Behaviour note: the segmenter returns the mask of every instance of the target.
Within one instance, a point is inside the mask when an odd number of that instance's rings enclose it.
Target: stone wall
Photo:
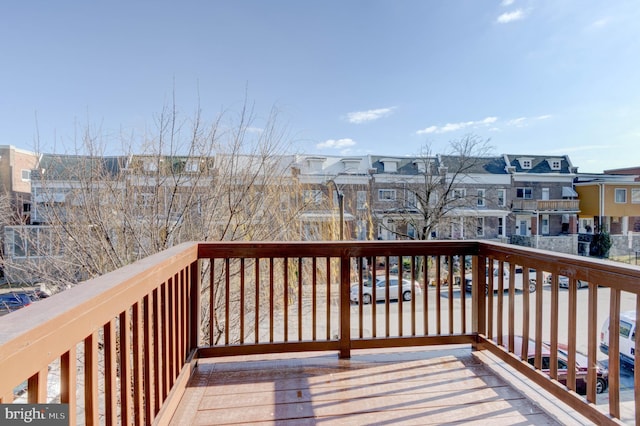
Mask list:
[[[560,253],[573,254],[578,254],[578,234],[570,234],[572,235],[550,236],[526,236],[512,235],[510,240],[511,244],[542,249]]]
[[[611,235],[612,245],[609,255],[610,257],[625,256],[632,255],[640,251],[640,234],[633,233],[632,240],[631,248],[629,248],[629,237],[625,235]]]

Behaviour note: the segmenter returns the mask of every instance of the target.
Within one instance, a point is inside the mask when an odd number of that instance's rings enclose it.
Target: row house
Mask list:
[[[579,251],[587,254],[594,232],[605,231],[611,235],[612,245],[610,252],[612,256],[630,255],[640,253],[640,184],[639,175],[627,174],[604,174],[578,176],[574,184],[580,200],[580,222]]]
[[[481,238],[508,241],[515,239],[517,244],[533,236],[547,236],[575,234],[577,230],[579,207],[576,193],[572,184],[577,172],[567,156],[556,157],[524,155],[504,155],[492,157],[470,158],[456,156],[402,157],[368,155],[360,157],[301,156],[297,162],[300,181],[316,185],[306,197],[319,197],[312,215],[335,219],[337,200],[331,205],[329,211],[324,211],[320,195],[328,196],[331,190],[327,185],[335,183],[336,192],[344,197],[344,213],[348,239],[419,239],[424,238],[457,239]],[[436,224],[428,224],[429,220],[435,220]]]
[[[502,163],[502,158],[496,157],[466,159],[453,156],[416,157],[412,158],[372,156],[373,180],[372,197],[373,215],[377,224],[377,235],[379,239],[432,239],[504,238],[507,232],[505,224],[509,212],[506,206],[506,193],[509,181]]]
[[[552,157],[546,156],[516,155],[505,155],[506,168],[511,178],[510,193],[512,216],[514,222],[511,227],[513,235],[522,237],[539,236],[549,236],[573,234],[577,233],[577,221],[579,210],[578,195],[572,186],[578,170],[571,163],[567,156]]]
[[[287,202],[296,205],[299,212],[299,235],[301,240],[348,239],[368,240],[372,239],[370,223],[371,219],[370,213],[371,203],[370,191],[372,174],[368,156],[353,156],[345,157],[331,156],[299,155],[291,167],[291,176],[299,192],[283,194],[288,198]]]
[[[295,220],[288,204],[284,201],[279,207],[265,204],[277,195],[283,197],[294,192],[288,186],[293,156],[264,157],[248,155],[206,157],[141,155],[98,157],[71,155],[43,155],[31,171],[32,215],[31,225],[5,227],[4,251],[15,272],[52,257],[62,256],[69,245],[91,244],[108,248],[102,253],[93,253],[97,269],[109,261],[110,250],[119,252],[126,264],[183,241],[205,238],[209,240],[257,239],[256,230],[262,229],[271,236],[267,239],[292,239]],[[274,218],[283,218],[278,225],[274,225]],[[73,247],[81,251],[85,247]]]
[[[9,145],[0,145],[0,188],[3,199],[6,203],[3,207],[10,209],[10,217],[5,217],[6,224],[26,223],[30,223],[31,197],[31,170],[35,168],[39,158],[38,154]],[[3,212],[4,216],[9,212]]]
[[[280,232],[270,238],[286,240],[355,239],[359,240],[418,239],[487,239],[537,246],[537,237],[570,235],[595,227],[580,212],[579,198],[573,184],[578,172],[567,156],[506,155],[471,157],[439,155],[420,157],[368,155],[356,156],[284,155],[267,159],[256,156],[147,156],[143,155],[104,157],[44,155],[33,169],[31,222],[45,227],[55,221],[60,224],[73,207],[88,202],[82,191],[103,190],[95,209],[131,212],[127,224],[122,217],[113,217],[129,227],[131,217],[138,217],[139,226],[151,229],[163,228],[148,225],[150,221],[164,222],[164,228],[146,237],[151,241],[164,239],[185,220],[196,221],[214,213],[221,232],[208,230],[210,239],[238,239],[238,233],[228,237],[225,230],[250,232],[251,227],[267,225]],[[5,246],[8,254],[27,254],[27,250],[14,231],[13,236]],[[31,231],[44,235],[33,240],[51,241],[44,227]],[[262,205],[266,199],[279,199],[279,205]],[[115,203],[120,203],[122,208],[108,209]],[[629,199],[633,201],[635,192],[629,189]]]

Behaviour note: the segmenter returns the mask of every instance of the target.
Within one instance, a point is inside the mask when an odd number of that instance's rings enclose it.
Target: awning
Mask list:
[[[563,198],[574,197],[578,197],[578,195],[576,191],[573,188],[569,187],[563,187],[562,190],[562,196]]]

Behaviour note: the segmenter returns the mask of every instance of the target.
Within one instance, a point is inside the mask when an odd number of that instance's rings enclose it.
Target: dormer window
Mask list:
[[[532,169],[533,161],[533,159],[531,158],[519,158],[518,161],[522,169],[527,170],[528,170]]]
[[[561,170],[561,167],[562,163],[561,159],[553,158],[547,160],[550,168],[552,169],[550,170],[557,170],[555,171]]]
[[[308,156],[307,161],[308,166],[311,171],[322,171],[324,162],[326,161],[326,157],[309,157]]]
[[[397,172],[398,164],[399,160],[397,159],[386,158],[386,159],[379,160],[383,163],[384,167],[384,172],[387,173],[395,173]]]
[[[430,171],[432,166],[433,160],[423,159],[419,159],[414,161],[414,164],[417,168],[419,173],[426,173]]]
[[[357,173],[359,169],[359,167],[361,160],[360,158],[343,158],[341,161],[343,165],[343,172],[346,173]]]

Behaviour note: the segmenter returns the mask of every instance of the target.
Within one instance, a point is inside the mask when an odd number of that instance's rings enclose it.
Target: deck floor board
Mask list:
[[[560,423],[485,365],[469,349],[423,350],[413,348],[407,350],[354,352],[349,360],[339,359],[335,353],[309,354],[288,354],[219,358],[199,360],[198,366],[172,420],[172,425],[272,424],[293,425],[338,424],[342,425],[387,424],[486,424],[489,420],[492,426],[523,424],[556,425]]]

